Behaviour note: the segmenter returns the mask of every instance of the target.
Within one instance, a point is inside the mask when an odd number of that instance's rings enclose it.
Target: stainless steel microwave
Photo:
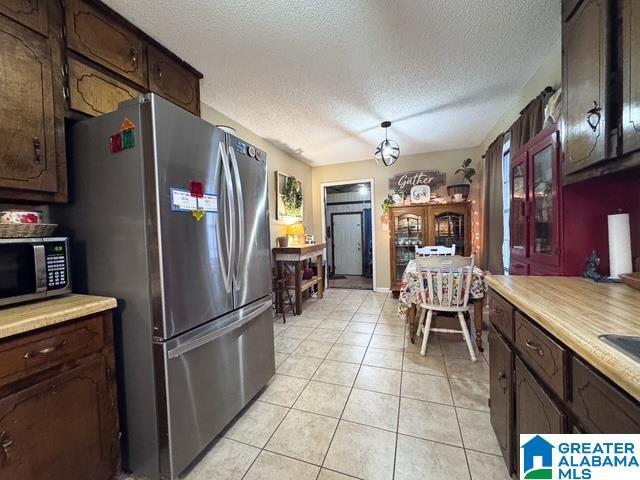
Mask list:
[[[0,305],[6,305],[54,296],[71,292],[71,287],[69,253],[69,239],[65,237],[0,239]]]

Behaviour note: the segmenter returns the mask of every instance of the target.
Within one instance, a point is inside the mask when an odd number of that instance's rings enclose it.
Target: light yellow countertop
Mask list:
[[[0,308],[0,339],[42,328],[85,316],[101,312],[115,308],[117,304],[116,299],[107,297],[74,294],[60,296],[8,307]]]
[[[600,340],[598,336],[603,334],[640,335],[640,292],[622,284],[604,284],[577,277],[507,276],[488,275],[485,280],[491,288],[540,325],[614,383],[640,401],[640,363]]]

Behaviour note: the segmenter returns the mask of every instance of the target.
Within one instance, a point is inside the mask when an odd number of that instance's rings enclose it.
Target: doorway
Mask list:
[[[363,212],[352,213],[339,212],[331,214],[332,248],[332,253],[333,257],[331,261],[335,275],[363,275],[363,267],[362,248],[364,240]]]
[[[327,255],[329,278],[329,287],[339,288],[364,289],[372,290],[374,280],[372,210],[372,181],[358,181],[333,184],[323,184],[323,215],[325,240],[327,244]]]

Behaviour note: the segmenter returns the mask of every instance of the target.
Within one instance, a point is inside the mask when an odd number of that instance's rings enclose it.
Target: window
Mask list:
[[[510,203],[511,205],[510,196],[510,135],[508,132],[504,138],[502,163],[503,195],[503,244],[502,248],[503,258],[503,263],[505,275],[509,275],[510,257]]]

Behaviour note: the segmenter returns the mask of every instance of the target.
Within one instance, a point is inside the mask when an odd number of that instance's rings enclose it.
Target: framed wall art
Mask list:
[[[285,221],[303,221],[303,202],[304,198],[302,181],[293,176],[284,173],[276,170],[276,190],[277,194],[276,213],[276,220]]]

